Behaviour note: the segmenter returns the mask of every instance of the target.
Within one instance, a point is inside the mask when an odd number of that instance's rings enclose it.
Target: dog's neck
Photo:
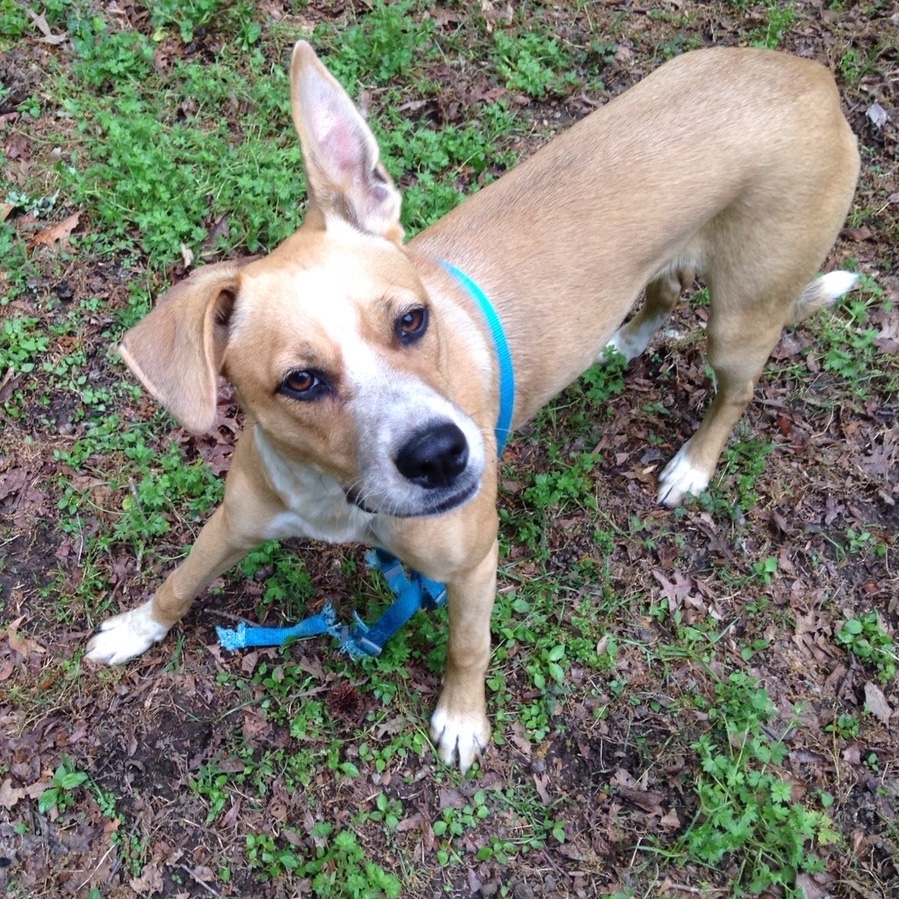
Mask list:
[[[306,463],[296,464],[278,451],[258,423],[252,423],[252,436],[269,485],[286,509],[283,513],[274,517],[267,529],[265,539],[285,539],[289,537],[302,537],[330,543],[358,542],[370,545],[376,545],[376,516],[349,502],[345,492],[336,479]]]

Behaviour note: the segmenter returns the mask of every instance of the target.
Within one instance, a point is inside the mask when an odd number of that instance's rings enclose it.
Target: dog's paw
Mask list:
[[[711,474],[695,465],[690,458],[688,449],[689,445],[689,440],[671,460],[662,472],[659,479],[658,501],[669,508],[681,505],[688,494],[698,496],[707,488],[710,480]]]
[[[439,705],[432,717],[430,730],[432,740],[436,746],[441,759],[445,764],[452,766],[457,763],[461,772],[465,774],[479,755],[487,747],[490,737],[490,726],[485,716],[480,714],[454,714],[445,712]]]
[[[89,660],[99,664],[114,665],[123,663],[142,653],[154,643],[163,639],[170,628],[157,622],[151,617],[150,604],[146,603],[136,608],[103,621],[98,631],[89,642],[85,656]]]
[[[610,357],[621,356],[625,362],[630,362],[644,351],[648,342],[641,339],[629,339],[623,332],[623,328],[618,328],[606,344],[603,353],[599,355],[597,362],[606,363]]]

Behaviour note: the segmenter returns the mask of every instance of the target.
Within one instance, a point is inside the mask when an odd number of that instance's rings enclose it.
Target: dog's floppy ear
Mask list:
[[[154,397],[186,428],[195,433],[207,433],[214,423],[217,403],[217,376],[221,370],[228,330],[228,322],[239,285],[239,269],[253,259],[247,259],[204,266],[166,292],[148,315],[126,333],[118,349],[130,369]]]
[[[342,219],[362,231],[401,243],[404,233],[399,221],[401,202],[400,194],[379,159],[379,148],[373,134],[341,85],[319,60],[311,46],[304,40],[294,46],[291,70],[291,91],[293,120],[301,142],[310,198],[314,210],[323,215],[325,226],[332,217]]]

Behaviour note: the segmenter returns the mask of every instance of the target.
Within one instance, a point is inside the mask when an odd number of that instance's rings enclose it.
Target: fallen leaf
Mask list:
[[[24,794],[29,798],[34,799],[39,799],[48,788],[52,779],[52,772],[48,771],[44,771],[39,780],[27,786],[23,790]]]
[[[422,828],[425,822],[421,812],[416,812],[399,822],[396,826],[396,830],[401,833],[418,828]]]
[[[670,581],[659,571],[653,569],[652,573],[655,578],[662,586],[661,595],[668,600],[669,611],[673,612],[682,606],[684,598],[688,596],[694,589],[694,583],[691,578],[684,576],[678,569],[673,572],[674,582]]]
[[[25,796],[25,790],[13,787],[9,777],[0,784],[0,807],[11,809]]]
[[[25,469],[17,468],[10,471],[0,474],[0,500],[16,494],[25,486],[27,479]],[[0,401],[2,401],[2,396],[0,396]]]
[[[53,246],[56,242],[66,240],[77,227],[81,213],[76,212],[61,222],[51,226],[43,231],[32,239],[31,243],[32,247],[38,245]]]
[[[10,399],[14,391],[18,389],[21,381],[21,376],[15,374],[14,370],[10,367],[7,371],[0,383],[0,403],[3,403]]]
[[[875,127],[879,129],[883,128],[889,119],[888,113],[879,103],[875,102],[867,109],[866,114],[867,118],[873,123]]]
[[[865,695],[865,706],[870,713],[885,725],[889,725],[892,714],[892,710],[883,692],[877,685],[872,682],[867,682],[864,687]]]
[[[549,776],[545,773],[541,775],[535,774],[533,776],[536,790],[544,806],[548,807],[552,805],[553,800],[548,790]]]
[[[846,228],[844,231],[845,236],[849,239],[855,241],[862,241],[869,240],[874,236],[874,232],[868,227],[864,225],[856,228]]]
[[[665,830],[674,831],[678,830],[682,825],[676,809],[672,809],[660,819],[660,824]]]
[[[509,734],[509,738],[519,751],[528,758],[531,758],[532,752],[532,746],[525,729],[519,722],[514,722],[511,727]]]
[[[809,874],[802,873],[797,875],[796,880],[796,887],[801,890],[805,899],[824,899],[831,894],[829,889],[825,889],[821,884],[817,882],[813,876]],[[830,878],[826,878],[828,883]],[[827,875],[821,875],[823,878]]]
[[[144,866],[142,873],[139,877],[131,879],[129,882],[131,889],[138,895],[150,895],[164,891],[165,884],[162,873],[158,864],[152,863]]]
[[[6,632],[8,637],[9,645],[12,650],[21,655],[26,656],[33,652],[41,654],[46,653],[47,649],[33,639],[19,635],[18,631],[18,627],[24,619],[23,615],[9,625]]]
[[[27,11],[31,17],[36,27],[41,31],[44,36],[38,42],[56,45],[63,43],[67,38],[67,34],[54,35],[43,14],[37,14],[29,8]]]

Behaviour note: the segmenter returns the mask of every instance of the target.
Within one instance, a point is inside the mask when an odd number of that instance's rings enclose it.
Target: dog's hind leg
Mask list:
[[[728,438],[752,397],[756,383],[767,359],[779,339],[782,328],[780,320],[761,329],[754,318],[730,314],[723,321],[721,316],[710,316],[708,332],[708,359],[715,373],[717,392],[697,431],[681,448],[660,475],[658,501],[668,506],[675,506],[683,502],[687,494],[698,495],[706,489]]]
[[[717,392],[698,430],[682,447],[661,473],[658,501],[670,507],[680,504],[687,494],[697,495],[706,489],[729,436],[753,395],[756,383],[770,354],[778,342],[784,326],[799,320],[814,309],[831,304],[854,285],[855,279],[849,272],[833,272],[805,285],[805,277],[783,278],[780,284],[756,289],[756,284],[740,284],[728,276],[715,283],[710,279],[712,298],[707,333],[709,362],[716,376]]]
[[[689,288],[693,282],[695,275],[693,268],[687,265],[672,264],[648,284],[645,291],[645,300],[641,309],[629,322],[618,329],[606,345],[619,352],[626,360],[630,361],[643,353],[652,337],[667,320],[683,292]]]

